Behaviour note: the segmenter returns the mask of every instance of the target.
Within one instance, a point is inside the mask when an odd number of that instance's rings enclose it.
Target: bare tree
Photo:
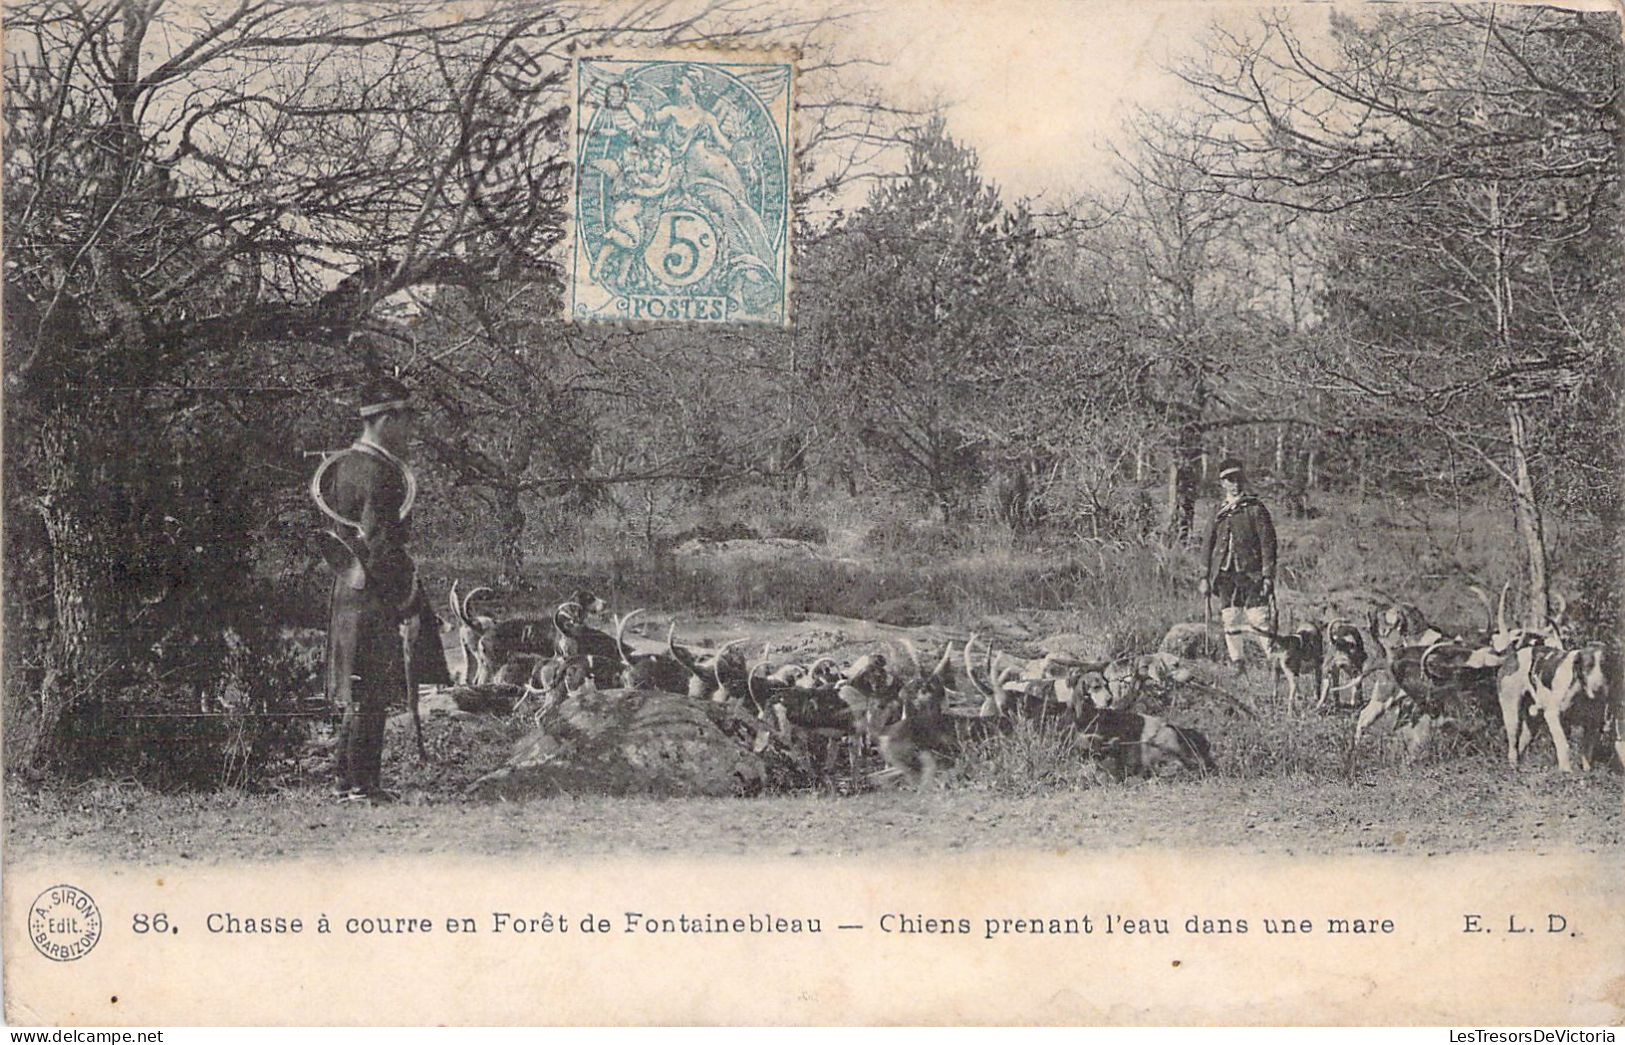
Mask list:
[[[1088,277],[1099,283],[1121,342],[1115,376],[1126,383],[1131,402],[1146,420],[1146,435],[1168,450],[1167,532],[1171,540],[1186,540],[1191,535],[1201,462],[1213,434],[1239,427],[1304,420],[1248,378],[1251,362],[1274,353],[1289,332],[1279,304],[1266,300],[1265,290],[1284,279],[1284,271],[1256,243],[1264,213],[1219,191],[1206,169],[1212,161],[1211,122],[1142,111],[1128,124],[1129,144],[1118,152],[1118,178],[1124,189],[1094,203],[1112,217],[1076,240],[1090,262]]]
[[[292,341],[328,344],[343,363],[345,350],[388,358],[388,342],[349,339],[363,329],[394,337],[387,310],[408,289],[556,280],[552,249],[563,233],[568,47],[617,39],[670,43],[699,39],[792,42],[828,23],[745,2],[601,6],[563,2],[484,5],[448,13],[438,0],[383,0],[318,5],[291,0],[243,0],[216,7],[183,7],[160,0],[30,0],[7,9],[5,117],[5,339],[8,418],[33,437],[10,452],[36,487],[50,552],[54,615],[34,762],[54,760],[71,710],[94,706],[142,653],[127,636],[131,605],[151,582],[141,550],[151,542],[148,477],[167,421],[150,410],[205,362]]]
[[[1306,33],[1295,16],[1267,13],[1248,29],[1218,26],[1205,62],[1182,71],[1208,107],[1209,130],[1197,136],[1207,175],[1234,197],[1328,216],[1326,322],[1316,365],[1299,367],[1300,386],[1329,392],[1479,463],[1510,492],[1527,568],[1528,616],[1540,620],[1547,610],[1549,584],[1536,430],[1586,377],[1608,368],[1617,336],[1620,47],[1617,16],[1494,4],[1456,7],[1420,7],[1331,16],[1330,33]]]

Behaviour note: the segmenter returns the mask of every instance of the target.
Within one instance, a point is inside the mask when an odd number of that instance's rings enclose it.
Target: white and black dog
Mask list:
[[[1579,730],[1581,769],[1589,770],[1610,709],[1611,688],[1608,654],[1600,645],[1565,651],[1537,644],[1516,650],[1503,661],[1498,678],[1499,700],[1508,743],[1507,758],[1514,770],[1532,737],[1534,720],[1543,719],[1550,731],[1556,751],[1558,766],[1564,772],[1573,772],[1564,720],[1571,717]]]

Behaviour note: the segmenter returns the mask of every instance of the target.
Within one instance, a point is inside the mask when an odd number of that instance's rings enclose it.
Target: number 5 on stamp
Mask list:
[[[568,318],[577,320],[660,321],[788,324],[791,144],[793,65],[781,55],[695,51],[577,58],[575,62],[574,171]]]

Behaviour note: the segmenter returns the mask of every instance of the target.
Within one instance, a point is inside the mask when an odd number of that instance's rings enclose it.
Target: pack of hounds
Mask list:
[[[504,688],[521,693],[511,710],[540,721],[563,700],[607,689],[657,690],[740,707],[755,724],[757,750],[776,743],[822,750],[827,769],[844,745],[857,773],[866,749],[877,750],[885,766],[871,780],[905,779],[926,787],[942,767],[959,761],[968,746],[1030,722],[1070,733],[1085,752],[1100,759],[1115,776],[1217,769],[1212,746],[1203,732],[1165,717],[1181,690],[1202,691],[1248,717],[1297,713],[1299,685],[1313,686],[1317,708],[1360,707],[1354,742],[1388,713],[1413,747],[1433,731],[1475,714],[1501,719],[1513,768],[1542,726],[1552,736],[1560,769],[1572,772],[1569,735],[1576,732],[1581,767],[1589,771],[1603,737],[1609,733],[1625,762],[1618,666],[1613,652],[1600,644],[1573,646],[1562,600],[1541,626],[1508,624],[1505,588],[1497,609],[1482,588],[1472,588],[1487,609],[1485,628],[1450,631],[1429,624],[1416,607],[1394,602],[1371,612],[1363,626],[1345,617],[1307,623],[1293,631],[1259,633],[1271,663],[1273,690],[1285,682],[1285,706],[1266,710],[1197,679],[1190,670],[1192,625],[1176,625],[1156,652],[1085,662],[1057,655],[1022,660],[971,638],[947,644],[930,668],[907,638],[845,664],[824,656],[809,664],[748,661],[739,639],[706,654],[678,644],[672,622],[663,651],[634,651],[625,640],[627,625],[643,611],[612,616],[608,632],[592,625],[606,604],[591,591],[577,591],[548,616],[496,618],[474,610],[483,587],[459,596],[455,581],[450,592],[451,623],[464,652],[464,686]]]

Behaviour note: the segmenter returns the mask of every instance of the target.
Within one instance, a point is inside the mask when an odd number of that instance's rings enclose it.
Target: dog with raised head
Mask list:
[[[1365,640],[1359,628],[1346,619],[1338,618],[1326,623],[1323,644],[1325,656],[1316,707],[1324,706],[1330,696],[1334,707],[1342,707],[1345,703],[1342,694],[1352,688],[1353,698],[1346,703],[1356,707],[1361,703],[1363,680],[1367,670],[1368,658]]]
[[[886,767],[876,778],[904,776],[922,788],[931,785],[940,764],[957,760],[967,742],[990,736],[1009,727],[1014,721],[1006,715],[976,716],[951,713],[946,710],[948,673],[951,654],[951,643],[933,670],[905,681],[898,692],[903,714],[878,732],[877,746]]]
[[[1425,647],[1446,639],[1444,633],[1427,622],[1420,609],[1412,604],[1396,603],[1371,612],[1368,622],[1368,630],[1385,655],[1390,657],[1404,647]]]
[[[1508,743],[1508,763],[1514,770],[1532,738],[1534,722],[1544,721],[1552,738],[1560,771],[1573,772],[1565,719],[1571,719],[1578,730],[1581,769],[1589,771],[1613,700],[1607,652],[1599,645],[1564,651],[1543,645],[1531,645],[1515,651],[1501,663],[1498,684],[1499,701]]]
[[[524,656],[527,662],[539,657],[544,659],[555,655],[555,628],[544,618],[513,618],[498,620],[490,615],[474,613],[471,605],[479,595],[491,591],[490,587],[476,587],[460,598],[455,579],[450,588],[450,612],[464,656],[464,670],[461,682],[465,685],[483,685],[491,683],[506,664],[516,656]]]

